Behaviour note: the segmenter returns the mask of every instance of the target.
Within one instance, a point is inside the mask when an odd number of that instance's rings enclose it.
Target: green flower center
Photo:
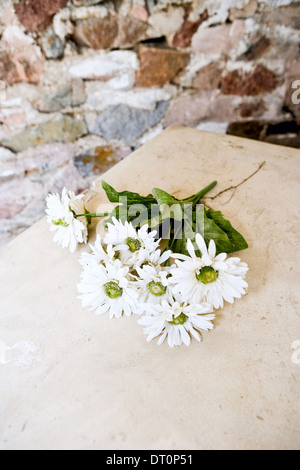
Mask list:
[[[55,226],[59,226],[68,227],[69,225],[64,218],[63,219],[53,220],[52,219],[52,224],[57,225]]]
[[[177,317],[175,319],[173,315],[173,320],[169,322],[172,325],[182,325],[187,321],[188,317],[183,313],[182,313]]]
[[[140,250],[141,246],[142,246],[140,241],[138,239],[130,238],[131,237],[127,238],[126,243],[128,245],[129,249],[129,251],[133,253],[139,250]]]
[[[153,281],[148,284],[148,288],[151,294],[157,296],[161,296],[165,294],[167,290],[167,289],[161,282],[157,282]]]
[[[119,286],[117,282],[113,281],[106,283],[104,286],[105,293],[109,298],[114,299],[115,299],[121,296],[123,292],[123,289]]]
[[[202,283],[207,284],[214,282],[218,279],[219,274],[216,270],[209,266],[206,266],[202,268],[196,276],[197,280]]]

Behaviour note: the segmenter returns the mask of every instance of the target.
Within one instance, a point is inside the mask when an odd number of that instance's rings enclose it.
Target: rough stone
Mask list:
[[[300,3],[298,2],[293,5],[284,6],[281,8],[274,9],[263,14],[262,21],[268,25],[273,26],[274,24],[281,25],[296,29],[300,29]]]
[[[238,60],[242,60],[253,61],[261,57],[264,53],[268,51],[272,45],[272,41],[268,38],[264,36],[262,36],[250,46],[248,50],[240,56]]]
[[[181,28],[184,21],[185,12],[184,8],[176,6],[168,6],[167,8],[155,11],[149,18],[148,23],[150,27],[148,33],[150,38],[155,38],[164,37],[168,38],[169,36],[173,37],[174,34]]]
[[[48,28],[52,21],[53,16],[62,8],[66,6],[68,0],[22,0],[21,3],[15,3],[14,6],[16,14],[19,20],[25,27],[28,32],[43,32]]]
[[[116,90],[109,88],[104,84],[100,82],[86,82],[87,101],[83,109],[86,111],[103,111],[110,106],[115,106],[121,104],[127,105],[131,107],[150,110],[150,111],[155,109],[158,102],[163,101],[168,101],[171,99],[171,95],[162,89],[157,88],[126,90]]]
[[[137,74],[136,82],[136,86],[141,87],[151,87],[162,86],[167,83],[170,83],[180,72],[183,69],[188,65],[190,58],[190,54],[185,52],[169,49],[140,46],[139,50],[140,68]]]
[[[195,34],[202,23],[207,20],[209,16],[207,10],[202,13],[197,21],[193,22],[189,20],[189,16],[192,9],[192,5],[185,5],[185,15],[184,22],[182,26],[176,33],[171,44],[175,47],[179,47],[184,48],[191,46],[192,39]]]
[[[52,28],[50,28],[50,29],[41,39],[40,44],[45,55],[47,59],[53,59],[55,60],[60,59],[63,57],[65,48],[65,41],[63,40],[55,34]]]
[[[256,118],[261,117],[264,113],[266,109],[266,106],[264,100],[260,99],[260,100],[253,102],[244,102],[239,105],[238,110],[239,113],[242,118]]]
[[[146,34],[148,27],[146,23],[139,20],[130,15],[124,15],[120,14],[118,20],[118,36],[116,40],[115,46],[122,48],[132,47],[136,45],[140,41],[147,38],[147,34]]]
[[[127,144],[132,144],[135,140],[143,135],[150,128],[154,126],[161,121],[164,117],[169,104],[168,102],[160,102],[153,111],[136,108],[132,108],[126,105],[119,105],[110,107],[98,116],[97,120],[93,128],[90,128],[90,132],[99,135],[107,140],[117,140],[125,142]]]
[[[35,147],[49,143],[60,142],[73,142],[87,133],[86,124],[81,120],[77,120],[67,116],[59,117],[38,126],[33,126],[14,136],[2,140],[1,145],[15,152],[21,152],[31,147]]]
[[[12,85],[19,82],[27,82],[35,84],[39,83],[44,67],[44,61],[38,50],[35,46],[30,46],[23,49],[18,49],[12,52],[9,52],[4,50],[0,50],[0,80],[4,81],[6,85]]]
[[[102,174],[108,170],[132,152],[129,147],[123,148],[115,148],[110,145],[103,145],[93,148],[89,149],[83,153],[75,154],[74,163],[82,177],[86,178],[90,176]]]
[[[196,126],[210,115],[210,107],[211,101],[215,95],[211,92],[191,93],[189,92],[182,95],[171,103],[170,107],[166,115],[164,124],[166,128],[172,125]]]
[[[227,134],[245,138],[256,140],[260,140],[263,136],[266,129],[266,124],[260,121],[252,120],[253,121],[238,122],[234,122],[229,125],[227,130]]]
[[[229,73],[222,79],[222,92],[226,94],[254,96],[264,93],[271,92],[276,89],[279,84],[278,79],[274,73],[261,65],[258,65],[250,72],[239,69]]]
[[[213,90],[219,88],[222,78],[222,70],[218,64],[219,63],[211,63],[201,69],[200,70],[195,77],[192,84],[192,87],[197,89],[204,90]]]
[[[42,180],[46,175],[51,173],[56,169],[64,166],[73,160],[74,150],[73,151],[74,144],[70,143],[67,144],[59,143],[43,145],[37,148],[31,148],[17,155],[13,154],[14,158],[10,157],[2,161],[0,159],[0,177],[2,180],[13,177],[27,177],[33,181]]]
[[[243,19],[251,17],[256,13],[258,6],[257,1],[255,0],[249,0],[249,2],[241,8],[234,7],[230,9],[229,19],[232,21],[236,19]]]
[[[149,14],[147,10],[144,6],[138,4],[133,6],[132,7],[130,11],[131,15],[138,20],[143,22],[147,22],[149,17]]]
[[[93,17],[83,20],[77,22],[73,38],[79,46],[86,46],[96,50],[108,49],[112,48],[117,37],[119,28],[118,19],[117,15],[109,15],[105,18],[101,18]]]
[[[238,47],[240,41],[244,38],[246,31],[246,27],[244,21],[240,20],[236,20],[232,25],[228,24],[224,24],[204,29],[199,28],[196,34],[193,36],[191,46],[193,51],[206,54],[215,55],[224,55],[229,54],[231,50]]]
[[[39,100],[35,103],[35,107],[41,112],[46,113],[52,113],[57,112],[67,107],[75,107],[79,106],[84,103],[85,103],[86,99],[85,86],[83,81],[79,79],[74,79],[68,84],[53,95],[51,95]]]
[[[87,80],[98,80],[103,82],[113,89],[128,89],[132,88],[135,82],[135,76],[138,65],[136,53],[132,51],[114,51],[107,53],[94,55],[88,58],[79,60],[70,67],[69,72],[72,77],[77,78],[81,78]]]

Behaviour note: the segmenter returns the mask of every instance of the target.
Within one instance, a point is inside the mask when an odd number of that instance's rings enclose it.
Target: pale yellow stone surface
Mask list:
[[[136,317],[111,320],[106,316],[97,317],[81,307],[76,288],[80,276],[79,253],[88,247],[83,247],[73,255],[54,245],[46,221],[42,220],[3,249],[0,256],[0,449],[299,449],[300,445],[300,355],[299,351],[300,330],[299,245],[300,155],[298,150],[173,126],[108,172],[103,178],[120,190],[128,189],[148,194],[155,185],[184,198],[216,179],[220,182],[211,195],[243,180],[265,160],[265,166],[252,178],[235,190],[207,203],[224,214],[249,242],[249,249],[239,254],[251,267],[247,278],[249,285],[248,295],[219,311],[214,330],[204,335],[202,344],[193,341],[191,347],[170,348],[165,344],[147,343]],[[94,203],[95,207],[106,200],[101,189]],[[36,348],[26,354],[26,346]]]

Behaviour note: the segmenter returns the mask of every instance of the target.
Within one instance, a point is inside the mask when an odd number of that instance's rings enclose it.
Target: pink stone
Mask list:
[[[192,42],[192,50],[196,52],[215,55],[229,54],[230,51],[236,47],[246,34],[246,27],[244,21],[240,20],[236,20],[232,25],[226,24],[203,29],[200,28],[193,37]]]
[[[165,127],[173,125],[181,125],[194,127],[210,115],[210,109],[211,103],[215,96],[215,92],[204,91],[206,92],[201,92],[187,93],[182,95],[177,99],[173,101],[166,115],[165,122]]]
[[[134,5],[131,9],[131,11],[130,12],[133,17],[142,22],[147,22],[149,17],[149,14],[145,7],[144,7],[141,5]]]

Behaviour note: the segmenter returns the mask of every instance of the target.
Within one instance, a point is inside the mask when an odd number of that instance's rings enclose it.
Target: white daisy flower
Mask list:
[[[142,262],[147,256],[158,248],[160,240],[155,240],[156,231],[149,232],[149,226],[146,224],[138,230],[135,229],[132,224],[127,222],[123,223],[115,218],[112,218],[113,224],[109,223],[107,226],[107,233],[104,239],[104,243],[113,245],[114,249],[120,253],[120,259],[126,264],[133,265],[137,263],[137,261]]]
[[[191,336],[200,342],[201,338],[200,332],[212,330],[214,326],[212,322],[215,318],[215,314],[210,313],[213,311],[211,304],[206,303],[190,305],[184,302],[174,301],[170,304],[165,301],[160,305],[146,305],[147,314],[137,322],[144,327],[144,332],[147,336],[148,343],[155,338],[159,337],[157,345],[161,345],[167,338],[167,342],[170,347],[179,346],[182,344],[189,346],[191,342]]]
[[[202,254],[201,258],[196,256],[194,247],[190,239],[187,243],[187,248],[190,256],[175,254],[171,257],[177,258],[175,262],[177,266],[171,270],[175,293],[180,293],[184,299],[197,304],[206,301],[212,304],[215,309],[223,308],[224,300],[230,303],[234,303],[234,299],[241,298],[248,286],[244,279],[248,269],[248,265],[244,263],[238,257],[227,258],[227,254],[223,253],[216,256],[216,246],[213,240],[210,241],[208,250],[202,235],[196,234],[196,242]]]
[[[88,264],[85,268],[81,276],[81,281],[78,288],[83,307],[89,307],[91,311],[95,310],[97,315],[108,313],[111,319],[114,317],[119,318],[123,315],[130,316],[135,311],[138,295],[134,282],[130,281],[128,278],[129,267],[123,266],[120,260],[115,260],[110,263],[97,265],[93,264]]]
[[[87,243],[88,233],[86,217],[75,218],[76,214],[80,215],[85,213],[85,197],[83,194],[75,197],[75,193],[64,188],[61,197],[57,194],[51,194],[47,196],[46,201],[47,207],[46,212],[51,231],[55,231],[54,242],[65,248],[69,247],[71,252],[75,251],[78,243]]]
[[[116,253],[111,244],[104,248],[100,235],[98,234],[94,245],[91,244],[89,245],[92,251],[91,253],[83,252],[79,260],[82,267],[86,267],[87,265],[92,264],[98,265],[100,264],[104,265],[108,264],[112,262],[116,259]]]
[[[139,295],[139,304],[137,313],[141,314],[145,311],[144,304],[157,304],[161,305],[165,302],[173,302],[173,296],[172,288],[170,281],[169,268],[165,268],[159,265],[158,266],[148,265],[144,265],[143,268],[136,267],[136,271],[138,275],[137,280]]]
[[[143,268],[143,267],[147,265],[155,267],[160,267],[162,266],[170,259],[172,252],[169,250],[162,253],[161,250],[156,250],[152,252],[147,252],[146,250],[143,252],[141,252],[141,255],[137,257],[137,259],[135,263],[135,267]]]

